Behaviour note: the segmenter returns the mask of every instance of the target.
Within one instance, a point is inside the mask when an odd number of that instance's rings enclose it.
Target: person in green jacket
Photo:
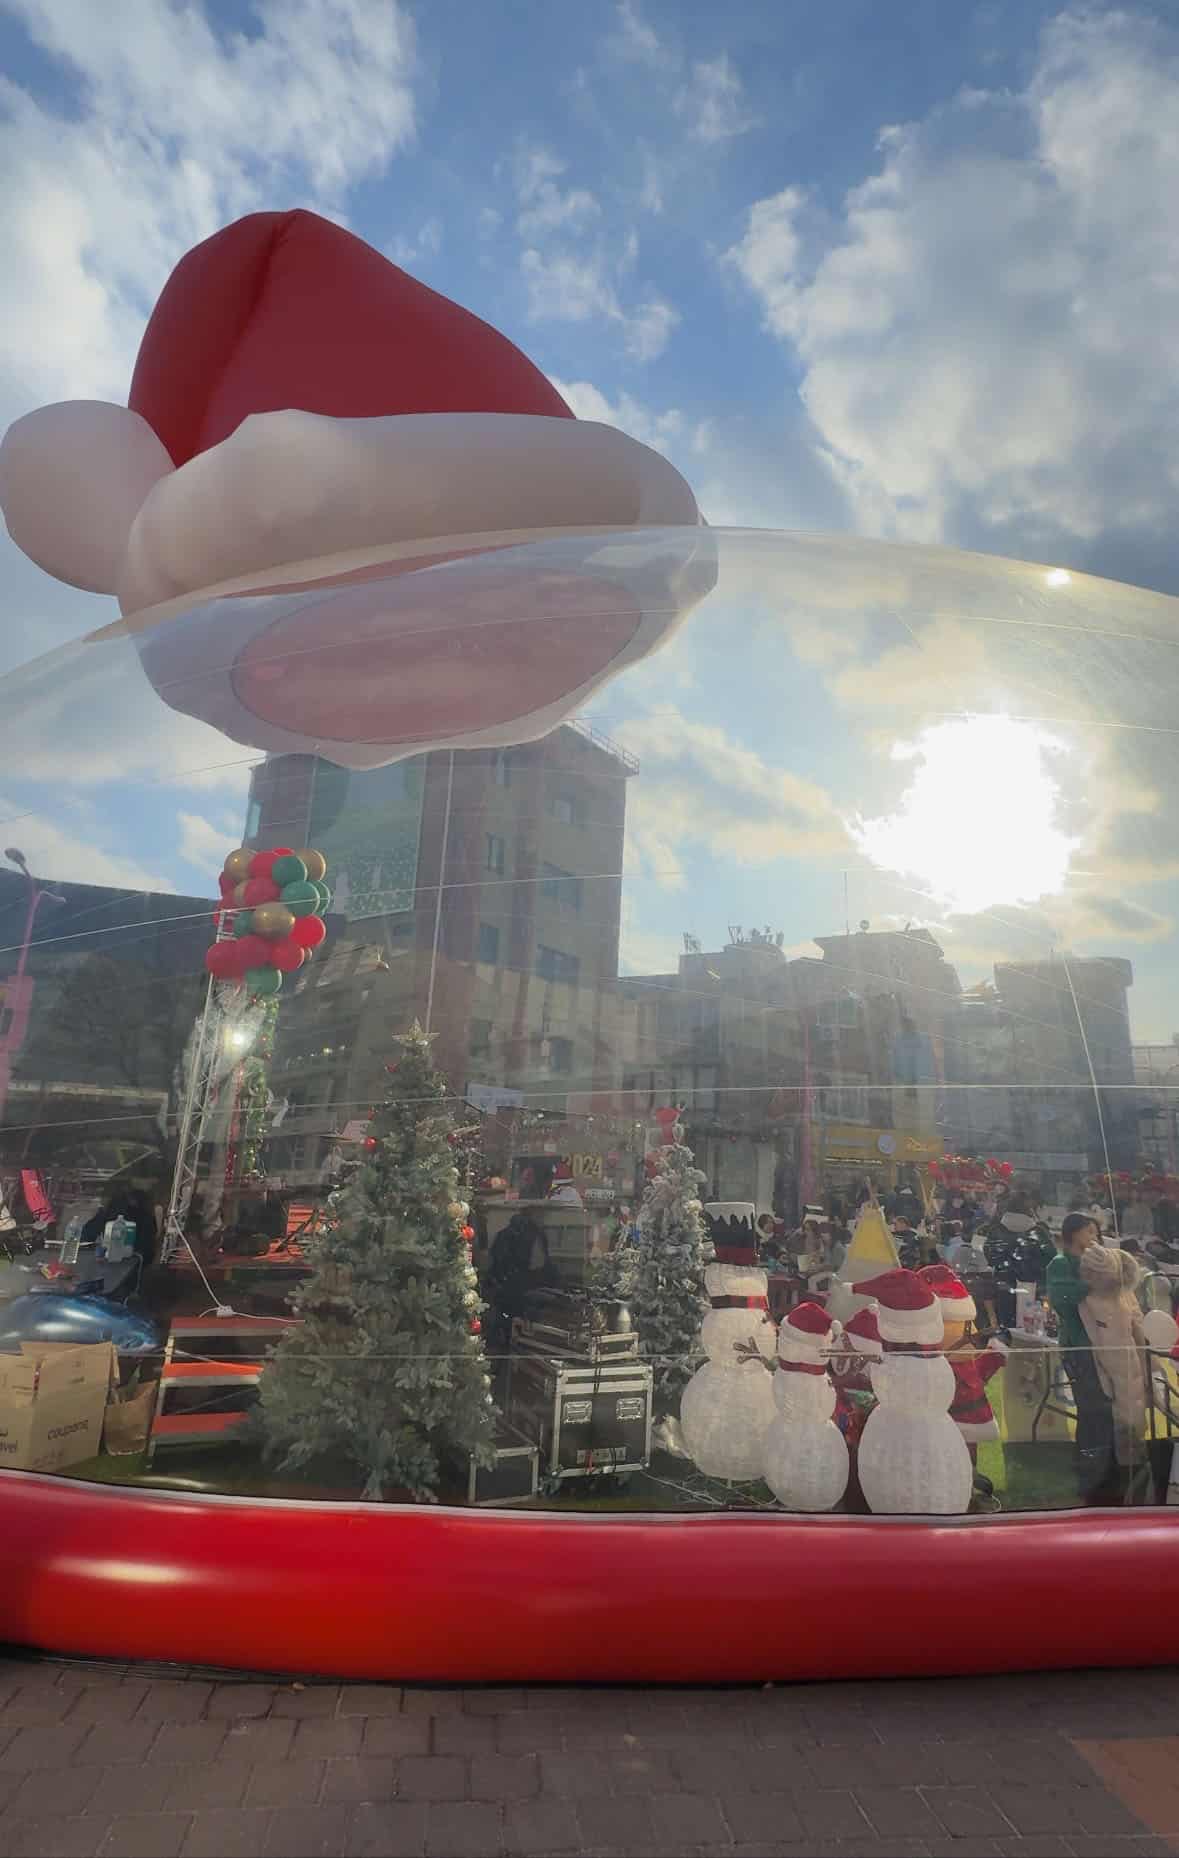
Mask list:
[[[1062,1223],[1057,1254],[1048,1265],[1046,1276],[1048,1300],[1058,1319],[1058,1336],[1076,1407],[1074,1451],[1080,1494],[1086,1505],[1099,1506],[1120,1503],[1123,1493],[1115,1453],[1112,1403],[1102,1388],[1089,1339],[1079,1308],[1089,1291],[1080,1271],[1080,1257],[1089,1247],[1102,1241],[1098,1222],[1084,1213],[1069,1213]]]

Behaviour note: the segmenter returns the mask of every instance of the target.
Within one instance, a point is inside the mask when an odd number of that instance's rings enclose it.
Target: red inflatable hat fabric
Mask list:
[[[173,270],[146,328],[133,377],[128,405],[151,425],[177,466],[227,438],[249,414],[293,408],[326,416],[359,418],[422,413],[505,413],[573,418],[571,411],[551,383],[514,344],[480,319],[400,270],[358,237],[312,213],[297,211],[248,215],[192,249]]]

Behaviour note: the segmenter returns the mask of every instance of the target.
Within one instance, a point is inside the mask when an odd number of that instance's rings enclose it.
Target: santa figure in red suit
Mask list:
[[[126,407],[87,400],[45,407],[15,422],[0,446],[0,503],[13,539],[37,563],[71,585],[116,596],[148,677],[165,702],[249,746],[272,752],[316,752],[345,767],[369,768],[436,747],[486,747],[539,739],[623,668],[646,655],[715,583],[715,555],[690,488],[666,460],[616,429],[578,419],[545,376],[501,333],[410,277],[349,232],[311,212],[256,213],[218,232],[180,260],[147,324]]]

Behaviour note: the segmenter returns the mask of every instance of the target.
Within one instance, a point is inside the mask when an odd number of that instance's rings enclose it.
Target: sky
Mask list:
[[[171,267],[189,246],[247,210],[306,206],[335,217],[417,275],[502,328],[559,384],[578,415],[618,425],[672,458],[713,524],[962,548],[1179,594],[1179,343],[1179,14],[1172,5],[1058,6],[1031,0],[730,0],[600,0],[588,7],[367,0],[103,0],[0,0],[0,122],[6,315],[0,328],[0,425],[48,399],[125,396],[140,332]],[[1025,650],[915,594],[902,632],[886,591],[830,614],[779,554],[752,601],[733,547],[713,607],[597,706],[644,759],[632,793],[627,965],[667,965],[684,930],[715,946],[730,922],[768,921],[795,943],[844,925],[844,871],[855,873],[850,913],[941,921],[971,978],[999,954],[1070,945],[1135,961],[1135,1026],[1165,1039],[1179,1022],[1167,989],[1176,919],[1171,622],[1165,602],[1136,615],[1125,651],[1103,656],[1092,640],[1049,653],[1045,631]],[[72,741],[67,771],[11,765],[0,786],[35,855],[63,878],[199,887],[238,831],[246,764],[198,724],[117,716]],[[871,852],[903,841],[863,823],[903,813],[912,838],[957,829],[921,808],[947,765],[987,766],[993,738],[924,739],[937,717],[1002,707],[1058,720],[1015,746],[1042,774],[1047,854],[1068,867],[1052,898],[1001,895],[984,922],[976,891],[933,898],[919,869],[891,897]],[[68,642],[110,616],[108,604],[54,583],[1,538],[1,671]],[[169,780],[167,818],[131,805],[128,781]],[[724,648],[737,624],[751,639],[744,658]]]

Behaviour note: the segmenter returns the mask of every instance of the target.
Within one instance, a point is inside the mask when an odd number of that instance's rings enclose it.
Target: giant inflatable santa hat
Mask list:
[[[663,458],[613,428],[577,420],[550,382],[502,334],[402,272],[355,236],[309,212],[251,214],[193,249],[174,270],[145,331],[126,407],[80,400],[43,408],[14,423],[0,446],[0,501],[12,538],[40,566],[73,586],[116,595],[151,681],[167,702],[251,746],[274,751],[315,749],[349,767],[373,766],[440,744],[472,746],[536,739],[569,715],[611,675],[647,653],[715,582],[714,556],[690,488]]]

